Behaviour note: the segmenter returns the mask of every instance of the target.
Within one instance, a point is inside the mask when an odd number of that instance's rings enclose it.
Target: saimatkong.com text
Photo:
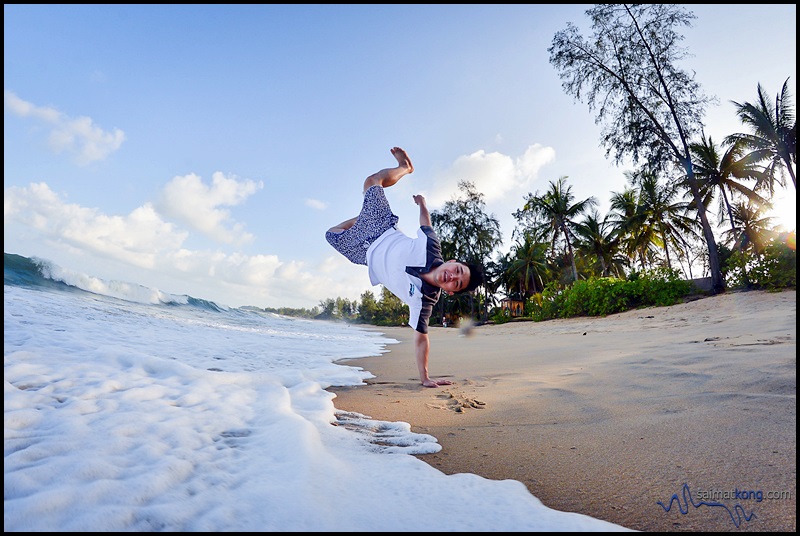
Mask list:
[[[695,494],[695,498],[704,501],[717,501],[728,500],[761,502],[766,499],[769,500],[780,500],[791,499],[792,494],[788,491],[774,491],[750,490],[735,488],[732,490],[698,490]]]

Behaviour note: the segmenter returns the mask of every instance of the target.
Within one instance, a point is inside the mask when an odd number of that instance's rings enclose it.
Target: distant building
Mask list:
[[[500,300],[500,306],[502,310],[507,316],[514,317],[518,317],[523,315],[524,311],[524,301],[519,299],[509,298],[504,298]]]

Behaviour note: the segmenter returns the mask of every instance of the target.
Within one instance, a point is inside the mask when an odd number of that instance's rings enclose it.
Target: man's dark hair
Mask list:
[[[483,267],[474,263],[463,262],[463,264],[469,268],[470,272],[470,278],[469,282],[465,288],[456,293],[458,294],[472,291],[479,286],[485,283],[485,277]]]

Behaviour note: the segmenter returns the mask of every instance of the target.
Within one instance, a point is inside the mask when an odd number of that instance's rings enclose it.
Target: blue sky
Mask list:
[[[370,287],[366,267],[351,265],[324,240],[325,229],[358,213],[364,177],[394,163],[389,148],[405,147],[416,170],[386,192],[403,230],[412,236],[419,216],[411,195],[423,193],[433,211],[458,194],[458,180],[475,181],[508,243],[514,227],[513,211],[521,207],[526,193],[546,190],[548,183],[566,175],[578,200],[595,195],[604,214],[612,192],[625,188],[624,168],[614,167],[598,144],[600,130],[587,106],[564,94],[547,52],[554,34],[571,21],[590,34],[585,12],[591,4],[562,5],[4,5],[4,251],[44,259],[90,276],[145,285],[173,294],[187,294],[229,306],[312,307],[329,296],[356,299]],[[705,114],[706,132],[716,141],[742,129],[731,102],[755,101],[759,82],[774,97],[788,77],[791,96],[796,100],[796,4],[725,5],[693,4],[694,26],[683,30],[691,57],[683,65],[719,103]],[[793,229],[795,225],[795,190],[790,189],[774,215]]]

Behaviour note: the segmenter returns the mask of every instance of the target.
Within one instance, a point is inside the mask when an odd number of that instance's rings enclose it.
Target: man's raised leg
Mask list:
[[[399,164],[393,168],[386,168],[370,176],[365,180],[363,192],[366,192],[368,188],[374,185],[378,185],[385,188],[393,185],[397,182],[404,176],[413,172],[414,168],[412,163],[406,152],[401,148],[397,147],[393,147],[390,151]],[[329,229],[328,232],[339,233],[351,228],[357,220],[357,216],[343,222]]]
[[[393,185],[397,182],[404,176],[413,172],[414,168],[412,163],[406,152],[402,148],[394,147],[390,150],[392,154],[396,159],[398,163],[397,167],[383,169],[367,178],[364,184],[364,193],[370,187],[374,185],[378,185],[385,188]]]

